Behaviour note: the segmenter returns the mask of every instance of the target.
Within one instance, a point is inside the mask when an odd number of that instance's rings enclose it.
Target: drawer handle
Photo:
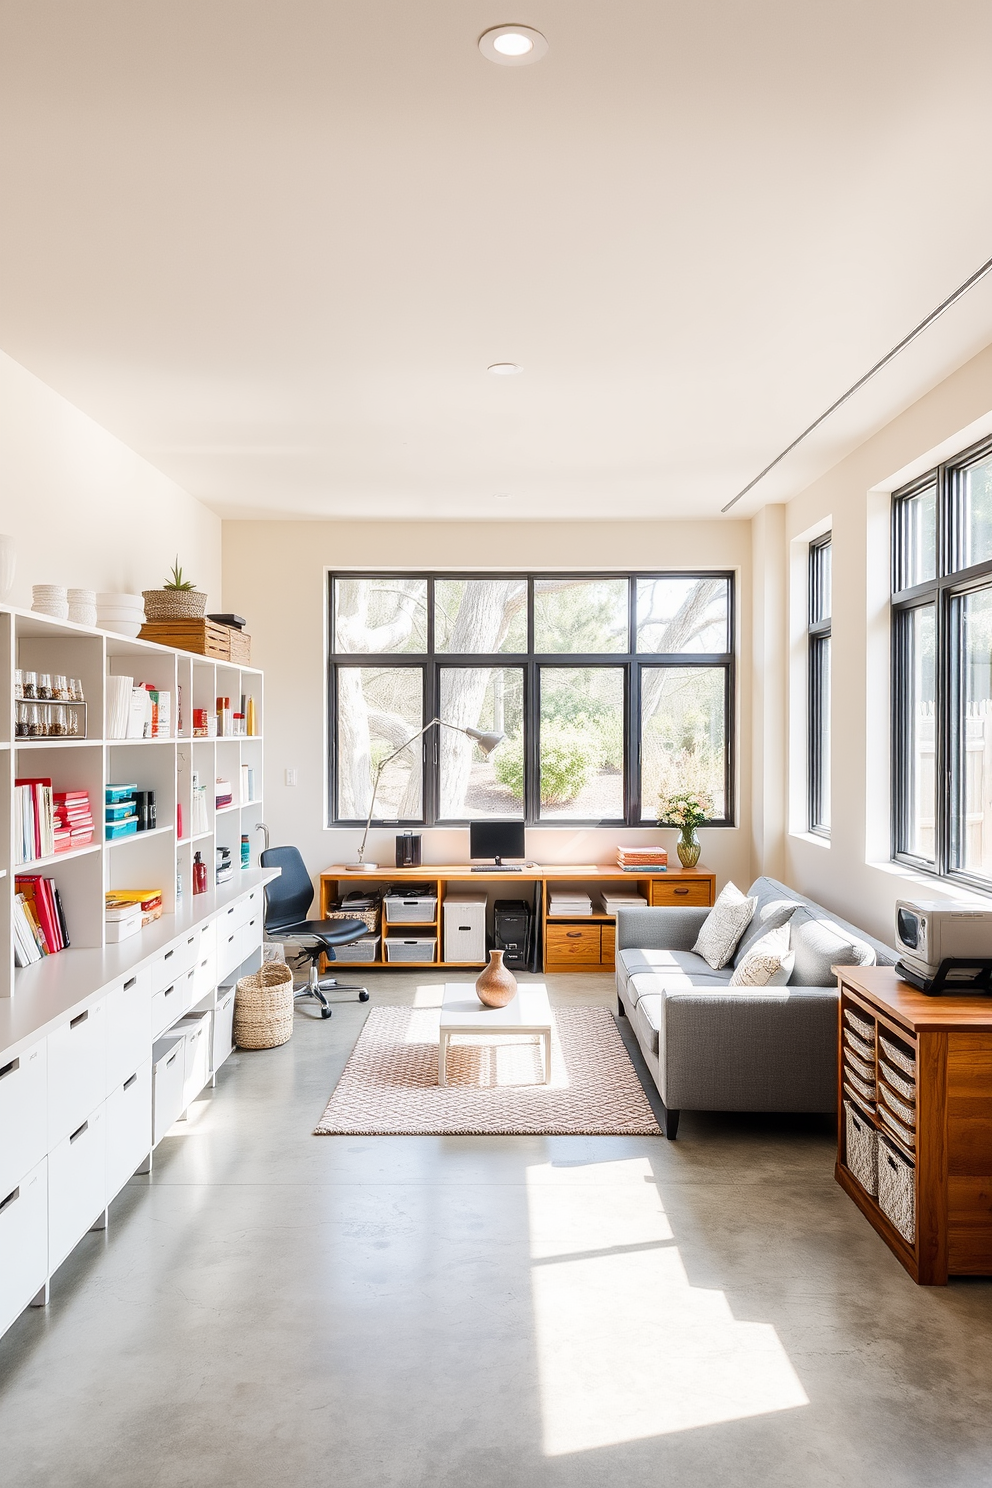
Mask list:
[[[123,1086],[123,1090],[126,1091],[137,1082],[137,1073],[135,1073],[125,1081]]]
[[[170,1058],[166,1061],[166,1067],[170,1066],[176,1059],[178,1054],[178,1050],[176,1050]]]
[[[673,891],[675,895],[687,895],[689,891],[687,887],[675,887]]]
[[[71,1145],[80,1137],[88,1130],[88,1120],[85,1120],[76,1131],[71,1134],[69,1139]]]
[[[0,1213],[2,1213],[18,1199],[20,1195],[20,1187],[18,1186],[0,1202]]]
[[[175,984],[165,989],[162,993],[163,997],[167,997],[173,993],[175,989]]]
[[[229,938],[228,943],[232,944],[235,938],[236,937],[232,934]]]
[[[126,981],[123,988],[124,992],[132,988],[136,985],[137,977],[135,976]]]
[[[69,1026],[70,1030],[74,1029],[83,1024],[89,1018],[89,1012],[87,1010],[70,1020]]]
[[[16,1058],[0,1068],[0,1079],[2,1079],[18,1070],[20,1063],[19,1058]]]
[[[195,945],[196,936],[188,938],[187,945]]]
[[[234,913],[234,906],[231,906],[226,913],[230,915]]]
[[[174,955],[174,949],[171,949],[165,953],[163,959],[168,959]]]
[[[567,932],[567,938],[581,938],[582,934],[582,930],[576,930]]]

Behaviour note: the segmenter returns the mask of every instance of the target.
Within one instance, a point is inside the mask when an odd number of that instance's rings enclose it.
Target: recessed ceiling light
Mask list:
[[[488,59],[501,65],[512,66],[528,65],[544,57],[548,50],[548,42],[541,33],[527,26],[506,24],[492,28],[479,37],[479,50]]]
[[[509,362],[502,362],[489,365],[487,370],[495,376],[510,376],[518,374],[523,370],[520,365]]]

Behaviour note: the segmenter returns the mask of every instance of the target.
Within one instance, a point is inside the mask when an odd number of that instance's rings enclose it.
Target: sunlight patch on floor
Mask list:
[[[655,1186],[642,1181],[647,1162],[604,1165],[601,1184],[577,1180],[573,1168],[565,1181],[550,1181],[546,1165],[527,1170],[535,1324],[545,1453],[557,1456],[803,1406],[810,1403],[772,1325],[735,1320],[724,1292],[691,1286]],[[617,1182],[619,1167],[631,1169],[628,1182]]]

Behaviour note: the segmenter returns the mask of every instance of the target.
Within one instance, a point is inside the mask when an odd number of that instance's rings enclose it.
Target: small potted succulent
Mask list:
[[[208,594],[196,589],[193,582],[184,578],[177,556],[170,577],[161,589],[142,591],[146,620],[151,623],[176,619],[203,618]]]

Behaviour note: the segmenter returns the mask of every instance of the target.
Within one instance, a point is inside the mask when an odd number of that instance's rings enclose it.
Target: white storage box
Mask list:
[[[448,895],[443,902],[444,961],[484,963],[486,959],[486,923],[487,895],[477,894]]]
[[[387,962],[399,963],[403,962],[414,963],[433,963],[435,956],[436,938],[400,938],[386,938],[384,942]]]
[[[212,1012],[190,1013],[176,1025],[173,1031],[185,1038],[184,1067],[183,1110],[200,1094],[210,1077],[210,1062],[212,1050]]]
[[[183,1036],[171,1034],[153,1045],[152,1055],[153,1073],[153,1144],[157,1145],[183,1111],[183,1093],[185,1073],[185,1040]]]
[[[395,895],[386,895],[383,900],[386,923],[433,923],[436,918],[437,897],[433,896],[402,897]]]
[[[336,960],[345,963],[371,963],[377,959],[380,936],[376,934],[363,937],[355,942],[341,946],[337,948]]]
[[[105,924],[105,939],[107,944],[116,944],[128,939],[133,936],[139,934],[142,928],[142,913],[139,905],[132,912],[117,920],[108,920]]]
[[[233,1051],[233,1023],[236,988],[230,988],[219,995],[213,1019],[211,1070],[215,1073]]]

